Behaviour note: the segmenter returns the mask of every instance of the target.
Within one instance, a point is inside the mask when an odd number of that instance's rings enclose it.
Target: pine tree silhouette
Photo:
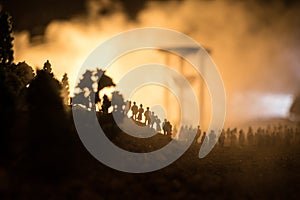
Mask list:
[[[67,73],[66,72],[63,76],[61,83],[62,87],[61,94],[63,99],[63,103],[66,105],[69,105],[69,96],[70,92],[69,91],[69,81]]]
[[[0,15],[0,60],[0,64],[2,67],[6,67],[12,64],[14,58],[13,57],[13,41],[14,39],[12,35],[12,17],[6,12],[1,12]]]

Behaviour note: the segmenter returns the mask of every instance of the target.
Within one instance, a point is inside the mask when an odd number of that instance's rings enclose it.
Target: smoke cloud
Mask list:
[[[31,39],[28,32],[15,33],[15,57],[17,61],[25,61],[33,67],[41,67],[48,58],[52,64],[54,72],[60,79],[64,72],[68,73],[73,88],[77,71],[89,53],[103,41],[113,35],[132,28],[152,26],[174,29],[189,35],[201,44],[211,49],[211,55],[218,67],[223,78],[227,94],[228,121],[245,120],[253,117],[268,116],[286,116],[289,108],[291,96],[299,91],[300,79],[300,37],[299,5],[287,6],[280,1],[264,4],[245,1],[198,1],[194,0],[178,1],[149,1],[144,9],[139,12],[135,21],[130,20],[120,5],[101,0],[91,0],[87,2],[88,15],[76,17],[67,21],[52,21],[47,27],[45,33],[41,38]],[[103,9],[110,10],[110,14],[105,16],[98,14]]]

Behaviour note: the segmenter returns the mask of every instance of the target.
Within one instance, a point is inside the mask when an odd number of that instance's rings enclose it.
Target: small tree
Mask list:
[[[30,66],[24,61],[25,62],[20,62],[17,64],[13,64],[12,71],[20,78],[22,85],[22,87],[26,87],[32,81],[34,77],[34,71],[31,66]]]
[[[48,73],[43,70],[39,70],[38,69],[37,74],[33,80],[32,80],[28,89],[28,100],[29,106],[33,108],[37,108],[37,110],[46,109],[61,109],[63,104],[62,105],[62,100],[60,94],[61,88],[61,84],[60,86],[59,81],[54,78]]]
[[[83,74],[83,77],[78,84],[76,88],[78,92],[75,95],[73,101],[74,105],[76,104],[80,104],[84,106],[89,109],[89,108],[93,110],[97,104],[98,105],[101,101],[100,96],[99,98],[100,91],[104,88],[108,87],[115,86],[112,79],[109,76],[105,75],[105,71],[104,71],[100,69],[96,69],[96,71],[92,71],[88,70]],[[97,91],[95,93],[94,90],[93,85],[95,82],[95,77],[98,83]],[[93,103],[92,99],[94,99]],[[101,109],[100,107],[99,110]]]
[[[12,35],[12,23],[11,19],[12,17],[6,12],[1,12],[0,15],[0,59],[0,63],[1,67],[5,67],[11,65],[13,61],[13,41],[14,39]]]
[[[93,104],[91,104],[91,102],[93,91],[93,79],[92,81],[93,72],[89,70],[87,70],[83,75],[83,77],[77,85],[76,88],[77,91],[73,99],[72,104],[75,105],[81,105],[86,107],[87,109],[92,108],[93,108]]]
[[[61,83],[62,86],[61,95],[63,99],[63,103],[66,105],[70,104],[69,103],[69,93],[70,95],[69,88],[69,82],[67,73],[66,72],[63,76]]]
[[[48,59],[44,64],[43,69],[44,71],[51,75],[52,78],[54,76],[52,70],[51,64],[50,63]]]

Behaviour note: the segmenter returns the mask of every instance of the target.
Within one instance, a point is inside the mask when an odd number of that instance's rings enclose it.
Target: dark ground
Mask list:
[[[13,149],[11,159],[0,165],[0,199],[7,199],[140,199],[273,199],[300,199],[300,149],[298,141],[288,145],[244,146],[217,146],[203,160],[197,157],[200,145],[196,143],[179,159],[167,167],[158,171],[141,174],[133,174],[116,171],[100,163],[89,154],[82,144],[73,128],[68,129],[64,137],[67,139],[60,143],[54,140],[50,142],[44,142],[37,148],[32,148],[32,146],[40,143],[31,143],[27,141],[24,130],[26,130],[24,116],[20,116],[17,125],[12,132],[16,135],[12,143]],[[160,135],[156,136],[149,140],[134,141],[120,135],[113,139],[124,145],[129,149],[137,149],[147,147],[158,147],[168,142],[170,138]]]

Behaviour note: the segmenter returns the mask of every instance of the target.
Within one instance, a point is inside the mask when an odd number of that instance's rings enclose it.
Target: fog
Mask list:
[[[286,6],[278,0],[268,4],[263,4],[245,1],[198,1],[194,0],[178,1],[150,1],[145,8],[139,12],[136,20],[129,20],[126,14],[122,11],[122,7],[104,0],[87,1],[88,15],[77,16],[67,21],[53,21],[47,26],[44,36],[32,38],[27,31],[15,33],[15,61],[25,61],[33,67],[41,67],[48,58],[58,79],[61,79],[64,72],[68,73],[72,89],[74,87],[78,69],[92,50],[111,36],[120,32],[134,28],[151,26],[169,28],[186,34],[194,39],[202,45],[210,49],[212,58],[218,67],[222,76],[227,96],[227,123],[245,121],[253,118],[270,117],[286,117],[293,95],[299,90],[300,80],[300,45],[300,33],[299,6]],[[104,8],[111,10],[111,14],[102,16],[99,11]],[[154,58],[162,62],[163,58]],[[153,56],[149,56],[149,61]],[[121,77],[112,77],[117,79]]]

